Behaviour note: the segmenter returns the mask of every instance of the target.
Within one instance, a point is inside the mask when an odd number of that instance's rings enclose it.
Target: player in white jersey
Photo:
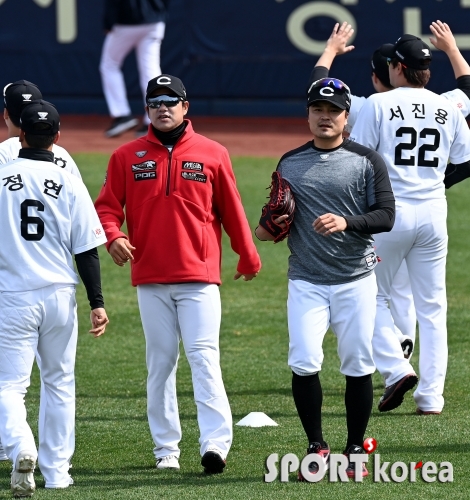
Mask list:
[[[0,143],[0,168],[4,164],[18,157],[21,146],[19,138],[20,132],[20,116],[24,107],[36,99],[41,99],[42,95],[38,87],[34,84],[25,80],[20,80],[6,85],[3,90],[4,108],[3,116],[8,130],[8,139]],[[56,144],[53,144],[52,149],[54,156],[54,163],[58,166],[70,172],[81,179],[80,172],[75,162],[67,151]],[[5,460],[9,460],[0,441],[0,461]]]
[[[418,414],[440,414],[444,404],[443,392],[447,363],[447,347],[445,270],[448,238],[446,224],[447,209],[444,185],[446,170],[454,172],[446,187],[470,175],[470,132],[464,118],[451,101],[424,88],[430,77],[431,50],[422,40],[412,35],[402,35],[397,42],[382,49],[382,54],[390,59],[389,74],[394,90],[369,97],[360,112],[350,138],[378,151],[386,161],[396,200],[396,221],[391,233],[376,235],[377,254],[381,256],[381,264],[376,268],[378,287],[376,323],[373,342],[376,367],[384,377],[386,389],[379,403],[379,411],[390,411],[401,404],[405,393],[417,384],[417,377],[411,365],[403,356],[387,303],[390,297],[391,284],[403,260],[406,260],[416,309],[420,335],[420,382],[414,394]],[[452,166],[447,165],[449,158]]]
[[[389,304],[394,322],[396,333],[399,337],[405,357],[410,358],[414,348],[416,333],[416,314],[406,262],[404,260],[392,282]],[[470,67],[458,49],[455,39],[449,26],[437,20],[430,25],[430,29],[434,36],[430,38],[431,43],[438,49],[446,53],[453,68],[458,88],[441,94],[452,102],[465,118],[470,114]],[[309,85],[314,81],[326,77],[336,56],[348,53],[354,49],[353,45],[346,46],[354,31],[349,23],[335,24],[324,50],[317,62],[309,80]],[[371,78],[374,89],[379,93],[394,89],[390,82],[387,58],[381,55],[380,48],[374,51],[371,60],[372,73]],[[351,107],[345,132],[348,136],[366,99],[352,94]]]
[[[2,239],[0,250],[0,394],[0,435],[6,454],[13,463],[11,486],[14,496],[31,496],[35,489],[33,473],[38,457],[46,488],[66,488],[73,482],[68,472],[74,450],[75,396],[74,370],[77,336],[75,287],[78,282],[72,255],[86,289],[91,308],[92,334],[96,337],[104,333],[108,320],[102,299],[99,259],[97,249],[106,239],[91,199],[83,182],[54,164],[52,145],[59,137],[59,116],[53,105],[41,100],[31,102],[22,112],[20,138],[22,146],[18,158],[4,165],[0,171],[0,232]],[[40,402],[39,427],[39,454],[36,448],[34,437],[27,423],[24,401],[36,352],[38,353],[42,389]]]
[[[38,87],[34,84],[25,80],[20,80],[6,85],[3,90],[4,106],[4,112],[3,116],[8,130],[8,138],[0,144],[0,165],[18,157],[21,146],[19,139],[20,131],[20,125],[19,120],[23,108],[35,99],[42,99],[42,95]],[[65,169],[81,179],[80,172],[75,162],[67,151],[55,143],[52,148],[55,165]]]

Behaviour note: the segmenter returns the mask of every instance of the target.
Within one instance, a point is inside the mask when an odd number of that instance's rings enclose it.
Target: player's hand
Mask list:
[[[236,273],[234,276],[234,280],[238,280],[239,278],[243,276],[243,280],[246,281],[250,281],[254,279],[258,274],[258,272],[256,273],[248,274],[244,274],[237,272]]]
[[[275,237],[271,235],[268,231],[261,226],[258,226],[255,230],[255,234],[258,239],[262,241],[274,241]],[[282,222],[290,216],[286,214],[281,216],[274,220],[277,223],[284,229],[286,225],[286,224]],[[239,278],[234,278],[237,279]]]
[[[134,258],[132,253],[135,249],[126,238],[120,237],[113,241],[109,248],[109,252],[115,263],[120,266],[124,266],[128,261]]]
[[[327,213],[319,217],[314,221],[312,225],[315,231],[320,234],[324,236],[328,236],[336,232],[344,231],[347,227],[347,222],[343,217],[339,216],[329,213]]]
[[[352,45],[346,47],[347,42],[354,33],[354,29],[346,22],[341,23],[343,24],[336,23],[330,36],[326,44],[325,51],[330,51],[337,55],[341,55],[352,51],[355,47]]]
[[[92,329],[88,331],[93,334],[95,338],[100,336],[106,331],[106,326],[109,322],[106,312],[104,308],[96,308],[91,311],[90,315],[90,319],[92,327]]]
[[[434,36],[429,38],[430,42],[438,49],[446,53],[453,50],[457,50],[457,45],[454,37],[450,28],[447,24],[442,22],[438,20],[434,22],[430,25],[430,30]]]

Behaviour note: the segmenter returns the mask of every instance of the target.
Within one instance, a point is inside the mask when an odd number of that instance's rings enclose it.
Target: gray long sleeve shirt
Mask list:
[[[371,233],[390,231],[393,226],[395,211],[395,202],[386,166],[380,155],[374,151],[346,139],[340,147],[330,150],[316,149],[311,142],[285,154],[281,159],[277,169],[290,184],[296,201],[296,210],[288,241],[290,251],[288,277],[322,285],[335,285],[354,281],[369,276],[377,263]],[[348,226],[346,230],[326,237],[315,232],[312,225],[315,219],[326,212],[345,217]]]

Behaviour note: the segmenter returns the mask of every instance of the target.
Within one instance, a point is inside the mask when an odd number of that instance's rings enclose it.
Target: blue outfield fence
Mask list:
[[[355,36],[351,43],[357,48],[351,53],[341,56],[334,63],[331,74],[345,80],[356,95],[368,95],[374,91],[370,79],[370,55],[382,43],[394,42],[403,32],[420,36],[427,42],[430,35],[429,24],[437,18],[450,24],[464,57],[470,58],[470,0],[351,0],[329,1],[275,0],[171,0],[165,39],[162,46],[162,68],[164,72],[177,75],[184,81],[190,97],[192,114],[235,116],[304,116],[304,95],[309,74],[323,48],[335,22],[348,21],[355,27]],[[98,67],[104,35],[102,21],[103,0],[0,0],[0,42],[1,84],[20,79],[28,79],[39,85],[45,97],[55,102],[62,113],[86,114],[90,113],[107,114],[107,109],[102,92]],[[442,52],[433,50],[432,77],[428,88],[439,93],[456,87],[450,63]],[[134,54],[126,60],[124,67],[126,83],[133,111],[141,114],[142,104]]]

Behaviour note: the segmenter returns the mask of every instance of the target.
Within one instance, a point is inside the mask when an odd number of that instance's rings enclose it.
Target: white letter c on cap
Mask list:
[[[324,96],[330,96],[334,95],[334,89],[330,87],[324,87],[320,90],[320,94]]]
[[[160,85],[164,85],[171,84],[171,79],[165,76],[160,76],[156,81],[156,83]]]

